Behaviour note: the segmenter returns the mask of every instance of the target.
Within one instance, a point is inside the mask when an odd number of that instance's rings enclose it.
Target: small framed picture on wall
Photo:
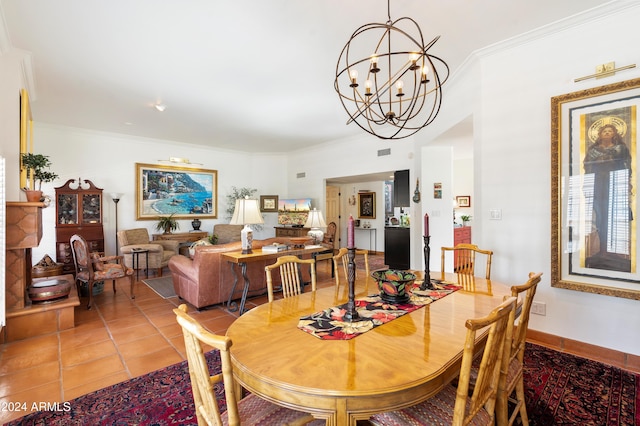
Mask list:
[[[458,206],[458,207],[463,208],[467,207],[471,207],[471,197],[469,196],[457,196],[456,198],[456,202]]]
[[[260,197],[260,212],[278,212],[278,195],[265,195]]]
[[[358,206],[359,218],[371,219],[375,219],[376,216],[375,211],[375,192],[359,192],[358,195]]]

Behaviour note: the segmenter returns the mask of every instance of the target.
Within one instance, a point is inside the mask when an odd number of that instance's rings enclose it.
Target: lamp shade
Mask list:
[[[236,199],[235,208],[230,224],[239,225],[245,225],[241,232],[242,254],[248,254],[252,253],[252,231],[248,224],[260,224],[264,223],[263,219],[259,211],[259,206],[257,200],[253,200],[246,197],[243,199]]]
[[[246,198],[244,199],[236,199],[235,208],[230,224],[240,225],[253,224],[263,224],[264,222],[259,210],[258,200],[255,200]]]
[[[326,228],[327,226],[324,220],[322,213],[315,208],[310,211],[306,222],[304,227],[311,228]]]
[[[326,228],[327,226],[325,222],[321,212],[314,208],[312,211],[310,211],[306,222],[304,227],[311,228],[308,235],[313,238],[314,244],[317,244],[322,241],[324,236],[324,232],[320,228]]]

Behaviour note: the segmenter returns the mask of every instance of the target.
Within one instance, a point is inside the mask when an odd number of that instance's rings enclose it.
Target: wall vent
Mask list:
[[[300,172],[302,173],[297,173],[296,177],[299,178],[304,178],[306,177],[306,173],[304,172]]]
[[[380,156],[385,156],[390,155],[391,151],[390,148],[386,148],[388,149],[382,149],[377,151],[377,155]]]

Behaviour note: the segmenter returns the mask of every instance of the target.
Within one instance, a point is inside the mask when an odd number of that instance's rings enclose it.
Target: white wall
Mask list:
[[[4,52],[0,49],[0,150],[0,155],[6,157],[6,201],[19,201],[20,193],[19,167],[20,135],[20,89],[27,87],[23,81],[22,62],[25,56],[21,52],[14,50]]]
[[[544,275],[536,299],[547,304],[546,316],[532,315],[530,327],[544,332],[640,355],[640,340],[636,337],[640,325],[639,301],[554,288],[550,286],[551,261],[550,216],[551,203],[550,130],[550,97],[637,77],[640,73],[638,69],[623,72],[611,78],[574,83],[574,78],[593,73],[597,64],[613,61],[619,66],[636,63],[639,59],[636,47],[640,42],[637,21],[640,17],[640,8],[636,7],[613,15],[596,18],[591,22],[481,57],[478,83],[481,87],[480,105],[474,116],[480,124],[475,127],[475,191],[474,243],[494,250],[492,278],[511,283],[523,283],[529,271],[542,271]],[[488,220],[489,209],[502,208],[503,221]]]
[[[53,164],[52,169],[61,176],[54,182],[43,185],[43,192],[54,199],[55,187],[63,185],[68,179],[88,179],[103,190],[103,216],[106,253],[115,253],[115,206],[109,194],[113,192],[124,193],[118,205],[118,230],[139,227],[148,228],[150,233],[155,233],[156,220],[136,221],[135,199],[136,163],[158,164],[158,160],[165,160],[171,157],[181,157],[202,164],[201,168],[218,170],[218,219],[204,219],[200,230],[211,232],[215,223],[228,223],[225,213],[226,207],[226,195],[231,192],[231,186],[258,188],[256,196],[277,194],[283,197],[288,196],[286,182],[287,166],[284,155],[257,155],[212,149],[168,141],[154,140],[36,123],[34,151],[49,156]],[[43,210],[44,234],[40,246],[33,250],[33,260],[37,263],[46,253],[55,259],[55,205]],[[264,214],[265,224],[262,231],[254,232],[255,238],[260,239],[276,235],[273,227],[277,221],[277,213]],[[179,220],[179,231],[186,232],[192,228],[189,220]]]

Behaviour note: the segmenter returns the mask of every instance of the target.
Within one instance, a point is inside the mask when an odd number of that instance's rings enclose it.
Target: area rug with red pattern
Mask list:
[[[639,407],[640,403],[640,376],[614,367],[528,343],[526,348],[524,380],[530,424],[537,426],[562,425],[640,425]],[[7,424],[11,426],[26,425],[138,425],[142,426],[187,425],[197,425],[187,364],[183,362],[82,396],[60,405],[58,410],[37,411]],[[206,354],[212,374],[220,372],[220,362],[217,350]],[[217,395],[223,396],[222,385],[217,385],[215,389]]]

